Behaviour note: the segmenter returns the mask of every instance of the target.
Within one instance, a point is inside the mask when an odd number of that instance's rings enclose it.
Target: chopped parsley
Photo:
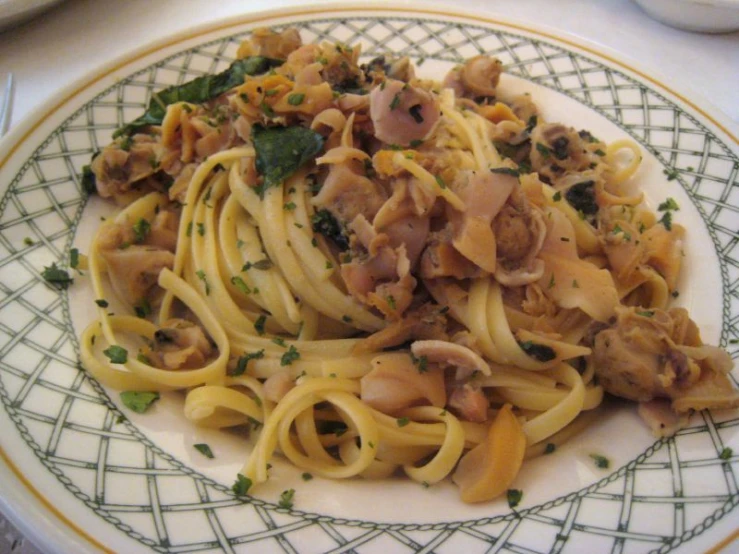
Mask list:
[[[151,224],[144,218],[140,218],[133,226],[133,230],[135,235],[135,243],[139,244],[144,242],[150,232],[151,228]]]
[[[675,180],[678,176],[678,171],[675,169],[664,169],[663,172],[667,177],[667,180],[670,181]]]
[[[395,298],[391,295],[386,296],[386,301],[388,305],[392,310],[396,310],[396,303]]]
[[[403,427],[409,424],[410,422],[409,418],[407,417],[401,417],[396,420],[398,427]]]
[[[112,345],[103,351],[104,355],[109,358],[112,363],[123,364],[127,362],[127,350],[117,345]]]
[[[205,224],[201,222],[200,222],[196,224],[198,234],[202,237],[204,236],[206,231],[205,226]]]
[[[145,318],[152,313],[152,309],[148,299],[144,298],[138,305],[134,306],[135,314],[140,318]]]
[[[536,150],[545,158],[549,157],[551,154],[551,152],[550,148],[545,145],[541,143],[537,142],[535,146]]]
[[[70,251],[70,268],[75,269],[77,269],[79,265],[79,250],[76,248],[72,248]]]
[[[724,447],[719,455],[719,458],[723,460],[727,460],[731,458],[733,455],[733,450],[729,447]]]
[[[198,270],[197,272],[196,270],[196,275],[204,284],[205,294],[208,295],[210,294],[210,286],[208,282],[207,277],[204,271],[205,270]]]
[[[26,246],[30,246],[34,245],[34,241],[29,237],[24,237],[23,242],[24,245]]]
[[[672,212],[667,210],[659,221],[664,226],[666,230],[670,231],[672,227]]]
[[[301,476],[304,481],[309,481],[313,479],[313,475],[312,474],[308,472],[304,472]]]
[[[251,479],[247,478],[243,474],[239,473],[235,482],[232,486],[232,491],[238,496],[243,496],[247,494],[249,489],[253,485]]]
[[[300,358],[300,354],[294,345],[290,345],[287,351],[282,355],[280,363],[281,366],[285,366],[290,365],[296,360]]]
[[[288,211],[294,211],[297,207],[297,205],[293,202],[292,201],[283,204],[283,210]]]
[[[393,98],[390,104],[389,105],[390,110],[395,110],[398,106],[400,103],[400,93],[396,93]]]
[[[257,351],[245,354],[238,359],[236,367],[231,374],[233,376],[239,376],[245,373],[247,369],[249,361],[264,358],[265,349],[262,349]]]
[[[595,454],[588,455],[593,459],[596,466],[601,469],[605,469],[609,468],[610,462],[607,458],[601,455]]]
[[[658,207],[658,211],[678,211],[680,208],[676,201],[672,197],[668,197],[664,202],[660,203]]]
[[[208,444],[204,443],[193,444],[193,447],[208,459],[214,459],[215,457],[211,449]]]
[[[136,413],[145,413],[155,401],[159,400],[160,396],[159,392],[133,391],[124,391],[120,393],[120,397],[125,406]]]
[[[546,445],[543,453],[546,455],[553,453],[556,449],[556,445],[553,443],[547,443]]]
[[[233,276],[231,279],[231,283],[244,294],[247,295],[251,294],[252,291],[241,277],[237,276]]]
[[[636,314],[643,317],[649,318],[653,317],[655,312],[652,310],[638,310],[637,309]]]
[[[257,319],[254,323],[254,327],[258,334],[260,335],[264,335],[265,331],[266,315],[262,314]]]
[[[491,173],[501,174],[516,177],[520,176],[519,170],[506,167],[499,167],[490,169]]]
[[[552,199],[554,202],[558,202],[561,200],[562,196],[561,191],[557,191],[552,197]]]
[[[436,174],[435,179],[438,185],[441,189],[445,189],[448,187],[447,186],[443,179],[438,174],[437,176]]]
[[[102,308],[106,308],[110,305],[109,304],[105,299],[96,299],[95,301],[96,305]]]
[[[292,509],[293,505],[295,490],[291,488],[282,492],[280,496],[280,499],[278,503],[279,507],[286,509]]]
[[[423,355],[419,357],[414,356],[412,352],[410,355],[413,363],[418,369],[419,373],[425,373],[428,369],[428,361],[427,356]]]
[[[44,280],[55,285],[61,289],[66,289],[74,281],[67,271],[56,266],[56,263],[52,263],[51,266],[45,266],[41,274]]]
[[[509,507],[513,509],[518,506],[522,499],[523,495],[523,491],[518,489],[508,489],[506,494]]]
[[[273,267],[273,262],[267,258],[253,262],[248,262],[242,267],[242,271],[247,271],[253,268],[259,270],[267,270]]]

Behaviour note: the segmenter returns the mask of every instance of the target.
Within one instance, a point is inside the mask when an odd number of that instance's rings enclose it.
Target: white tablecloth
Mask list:
[[[0,33],[0,73],[13,72],[17,81],[11,125],[54,98],[58,91],[105,63],[140,46],[195,25],[233,15],[300,4],[297,0],[127,0],[122,1],[68,0],[32,20]],[[704,98],[723,111],[734,124],[739,124],[739,33],[719,35],[695,34],[673,29],[650,19],[640,8],[628,0],[454,0],[453,5],[461,9],[488,15],[503,15],[576,35],[635,62],[652,74],[667,82],[691,98]],[[25,540],[0,515],[0,553],[31,554],[37,551]]]

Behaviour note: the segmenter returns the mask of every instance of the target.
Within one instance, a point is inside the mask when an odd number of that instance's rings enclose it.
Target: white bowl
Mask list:
[[[715,33],[730,32],[739,29],[739,0],[633,0],[638,4],[652,17],[668,25],[678,28],[691,31]]]

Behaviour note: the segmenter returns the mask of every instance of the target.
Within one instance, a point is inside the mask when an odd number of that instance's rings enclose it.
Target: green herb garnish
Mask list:
[[[293,506],[295,491],[294,489],[289,489],[282,492],[279,499],[278,506],[285,509],[291,509]]]
[[[514,508],[519,505],[522,499],[523,491],[518,489],[507,489],[507,501],[510,508]]]
[[[103,351],[103,354],[110,359],[111,362],[117,364],[123,364],[127,362],[127,350],[117,345],[112,345]]]
[[[601,469],[606,469],[610,466],[610,461],[605,457],[601,455],[595,454],[588,455],[593,459],[596,466]]]
[[[282,355],[280,363],[281,366],[285,366],[290,365],[296,360],[300,358],[300,354],[294,345],[290,345],[287,351]]]
[[[253,485],[251,479],[247,478],[243,474],[239,473],[235,482],[232,486],[232,491],[238,496],[243,496],[247,494],[249,489]]]
[[[136,413],[145,413],[155,401],[159,400],[160,396],[159,392],[131,391],[125,391],[120,393],[120,397],[125,406]]]
[[[45,267],[44,268],[41,275],[46,281],[55,285],[61,289],[66,289],[74,281],[67,271],[57,267],[56,263],[52,263],[51,266]]]
[[[211,449],[208,444],[203,443],[199,443],[192,446],[208,459],[214,459],[215,457]]]

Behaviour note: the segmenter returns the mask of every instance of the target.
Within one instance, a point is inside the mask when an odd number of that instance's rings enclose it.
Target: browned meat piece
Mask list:
[[[263,56],[282,60],[286,59],[290,53],[296,50],[303,44],[298,30],[294,28],[289,28],[279,33],[267,28],[258,28],[253,33],[249,40],[243,43],[240,47],[237,53],[237,57],[242,58],[250,56]]]
[[[103,198],[113,197],[125,193],[131,190],[135,184],[154,174],[158,170],[160,157],[163,149],[156,139],[146,134],[137,134],[132,137],[121,139],[104,148],[91,164],[91,168],[95,175],[97,192]]]
[[[391,324],[361,341],[354,347],[353,352],[358,353],[373,352],[400,345],[411,340],[421,340],[425,339],[438,340],[449,340],[446,331],[446,317],[441,311],[440,306],[428,303],[416,309],[406,313],[403,318]]]
[[[474,99],[490,97],[495,97],[497,87],[502,70],[502,64],[498,59],[487,56],[481,55],[467,60],[464,65],[453,68],[444,79],[443,86],[453,88],[457,97]]]
[[[319,193],[314,197],[313,202],[316,206],[328,209],[340,221],[346,223],[353,221],[355,217],[361,214],[370,222],[387,198],[384,191],[372,181],[363,175],[363,171],[357,162],[349,162],[331,165],[330,171]]]
[[[371,407],[387,414],[394,414],[403,409],[417,404],[429,404],[442,408],[446,403],[446,396],[443,372],[437,368],[431,368],[424,372],[420,372],[408,353],[389,353],[378,355],[372,362],[373,369],[361,379],[361,400]]]
[[[165,267],[171,269],[174,264],[174,252],[158,246],[153,246],[152,240],[170,244],[173,239],[176,243],[176,235],[172,238],[171,233],[176,233],[169,226],[176,226],[176,221],[171,221],[167,211],[162,211],[160,219],[156,221],[157,231],[153,236],[150,230],[145,236],[137,235],[131,222],[112,223],[102,227],[97,240],[97,247],[106,264],[106,268],[113,288],[117,295],[128,304],[134,306],[145,300],[156,283],[160,272]]]
[[[599,381],[607,392],[628,399],[645,402],[658,398],[672,399],[672,408],[680,413],[690,409],[739,407],[739,393],[733,389],[726,375],[733,364],[727,353],[717,348],[702,344],[684,309],[664,310],[620,307],[616,309],[616,320],[610,327],[597,333],[594,338],[593,353],[596,371]]]
[[[202,328],[198,325],[183,319],[170,319],[154,334],[154,348],[147,354],[147,358],[157,367],[174,370],[183,369],[191,369],[202,367],[215,350]]]
[[[171,251],[140,245],[132,245],[124,249],[106,250],[101,250],[101,254],[105,261],[112,286],[120,298],[131,305],[136,305],[148,296],[151,289],[156,285],[159,274],[163,268],[173,269],[174,261],[174,255]]]
[[[540,176],[551,181],[562,175],[566,171],[583,171],[588,169],[592,163],[601,161],[601,157],[589,151],[578,132],[559,123],[540,124],[535,127],[531,134],[532,147],[530,157],[533,169],[538,172]]]
[[[447,406],[463,420],[474,422],[485,422],[488,418],[488,412],[489,402],[481,388],[477,387],[470,383],[456,384],[452,389]]]
[[[456,249],[451,244],[452,230],[448,227],[441,231],[431,233],[421,257],[420,264],[420,276],[425,279],[432,279],[442,277],[453,277],[460,280],[478,276],[482,274],[481,270],[472,262],[466,258]]]
[[[430,93],[397,80],[386,80],[384,86],[376,87],[370,94],[370,113],[374,128],[376,137],[387,144],[406,146],[416,140],[422,140],[429,134],[436,124],[440,116],[438,100]]]

